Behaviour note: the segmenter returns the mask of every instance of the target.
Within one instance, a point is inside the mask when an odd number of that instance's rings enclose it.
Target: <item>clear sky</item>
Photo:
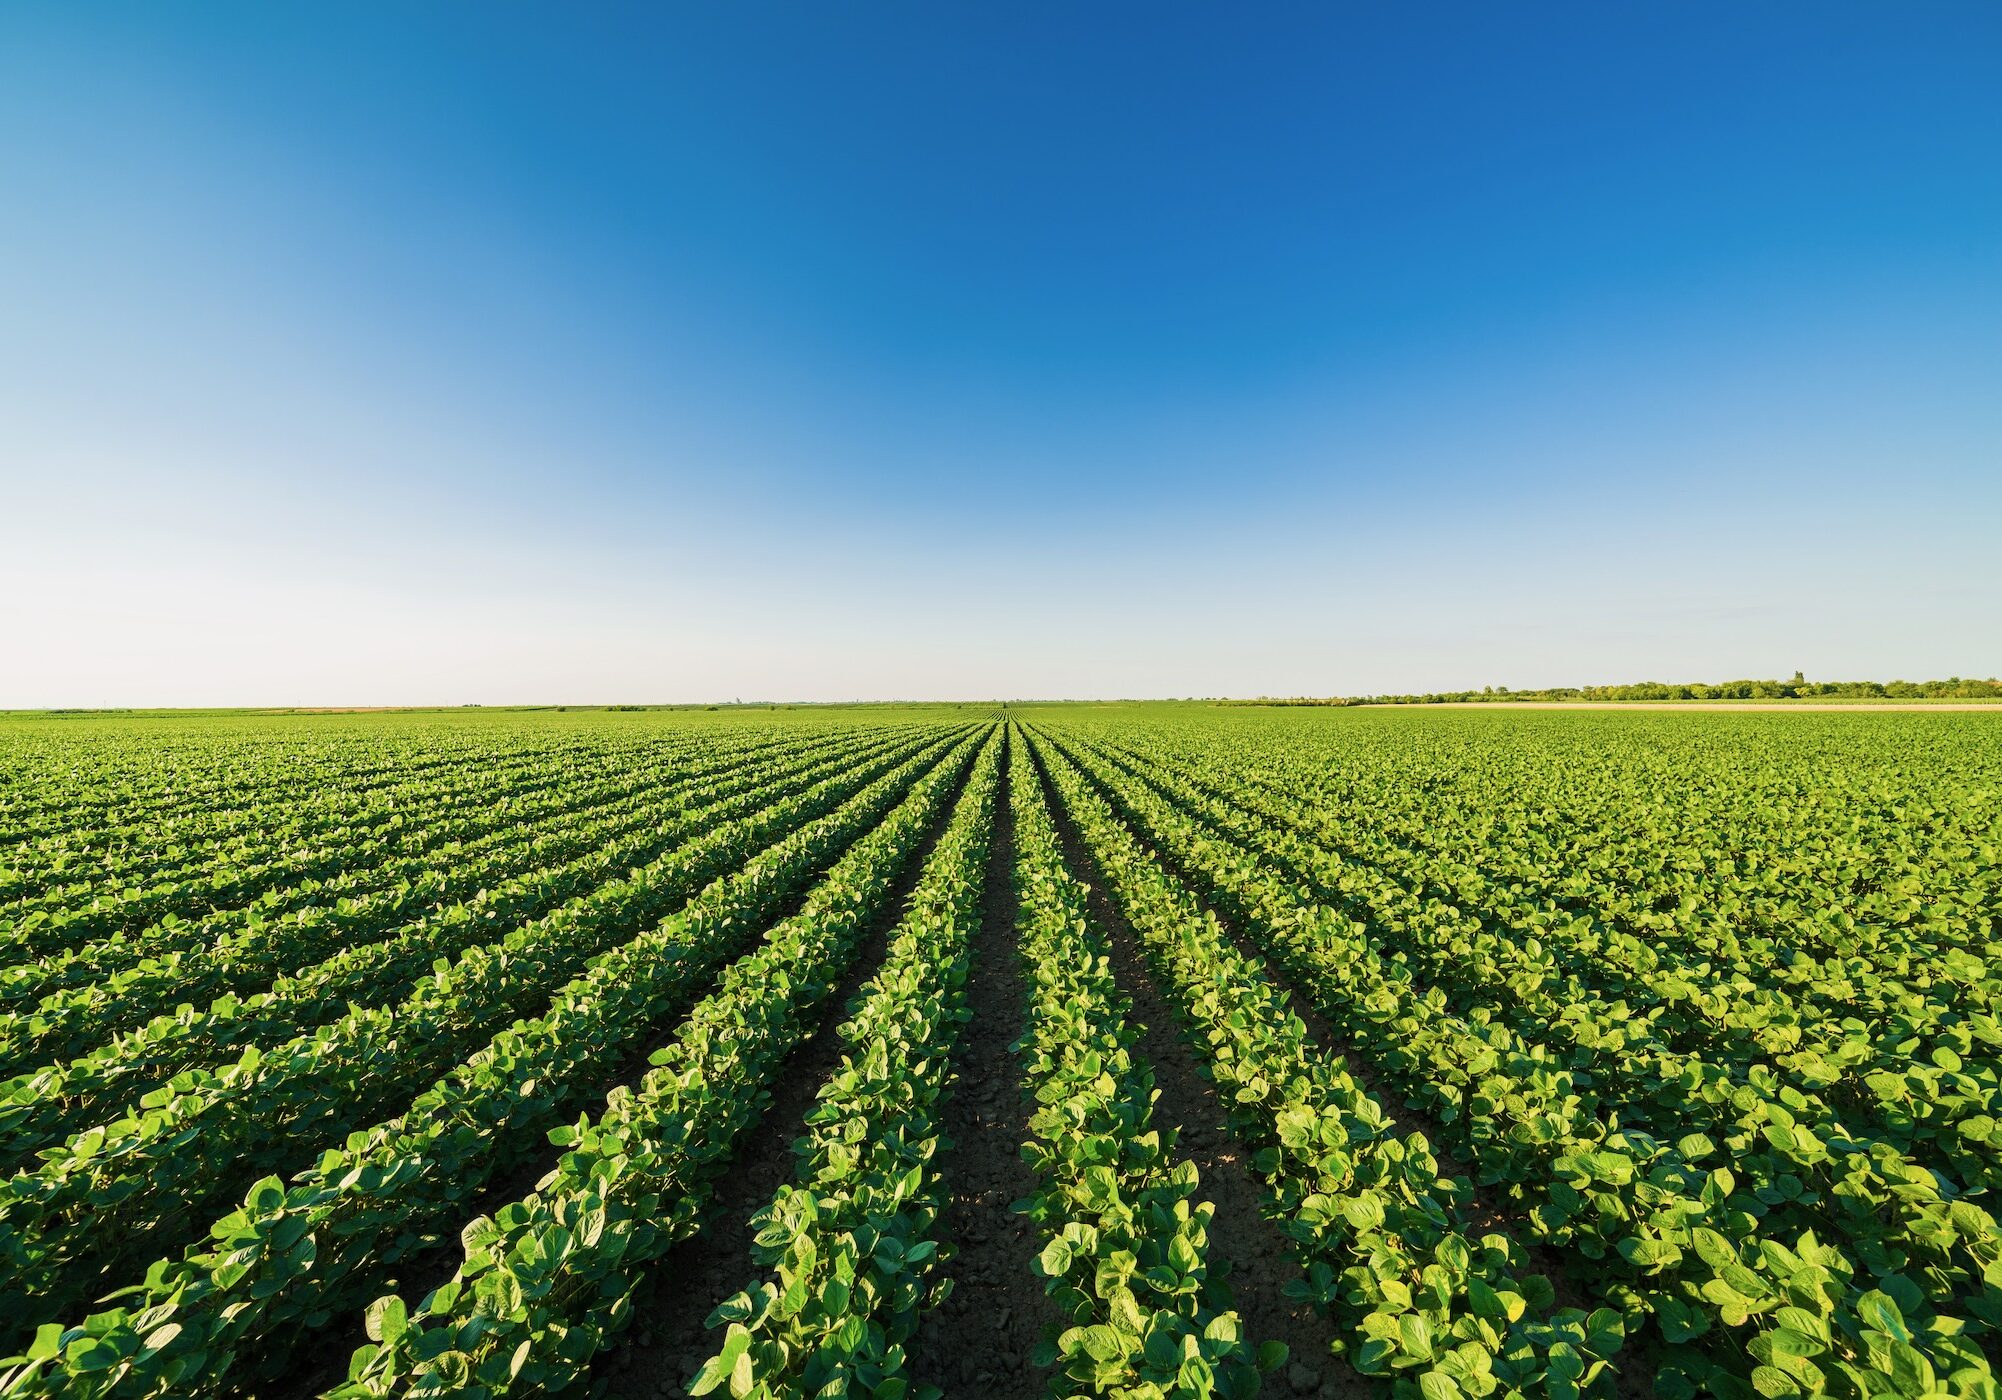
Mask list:
[[[0,8],[0,705],[1288,694],[1790,674],[1883,678],[2002,673],[2002,5],[1981,3],[1095,4],[123,5],[17,0]]]

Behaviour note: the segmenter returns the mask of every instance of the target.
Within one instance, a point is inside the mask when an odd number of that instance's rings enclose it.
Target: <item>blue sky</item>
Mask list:
[[[793,6],[126,6],[19,3],[0,13],[0,704],[343,703],[893,696],[1295,694],[1785,673],[1878,677],[2002,672],[2002,8],[1989,4]]]

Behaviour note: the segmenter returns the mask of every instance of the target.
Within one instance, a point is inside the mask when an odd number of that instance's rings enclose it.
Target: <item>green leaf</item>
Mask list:
[[[407,1330],[408,1320],[407,1307],[399,1295],[385,1295],[377,1299],[367,1309],[365,1315],[365,1331],[371,1340],[392,1346]]]
[[[1769,1365],[1759,1365],[1754,1368],[1751,1379],[1754,1391],[1770,1400],[1781,1400],[1785,1397],[1799,1396],[1803,1393],[1798,1382],[1784,1371]]]
[[[1423,1400],[1460,1400],[1462,1393],[1459,1386],[1450,1378],[1439,1370],[1424,1372],[1419,1378],[1419,1386]]]
[[[1038,1262],[1044,1275],[1051,1278],[1061,1278],[1068,1272],[1073,1256],[1072,1248],[1067,1241],[1059,1237],[1050,1241],[1041,1252]]]
[[[732,1379],[738,1363],[745,1355],[753,1339],[751,1333],[740,1325],[732,1323],[729,1329],[722,1349],[708,1360],[690,1385],[689,1392],[693,1397],[709,1394],[725,1382]]]
[[[1872,1290],[1857,1300],[1856,1313],[1867,1326],[1885,1334],[1897,1341],[1909,1342],[1910,1334],[1897,1304],[1885,1292]]]

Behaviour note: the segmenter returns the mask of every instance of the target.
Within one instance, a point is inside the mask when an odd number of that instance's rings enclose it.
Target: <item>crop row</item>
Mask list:
[[[579,1108],[603,1073],[631,1058],[637,1039],[699,995],[705,970],[732,955],[808,860],[867,832],[808,900],[806,918],[860,870],[880,881],[922,831],[963,767],[964,745],[940,762],[936,750],[877,779],[838,809],[713,885],[665,923],[596,960],[554,996],[543,1016],[515,1024],[425,1092],[399,1117],[354,1135],[287,1182],[271,1176],[252,1187],[242,1206],[213,1225],[208,1241],[150,1267],[134,1301],[73,1328],[45,1324],[7,1393],[179,1394],[213,1387],[233,1368],[255,1370],[272,1359],[271,1344],[288,1327],[318,1328],[359,1303],[384,1270],[434,1252],[439,1235],[494,1183],[534,1157],[538,1132]],[[876,820],[904,792],[887,820]]]
[[[1194,1199],[1200,1182],[1195,1163],[1175,1153],[1175,1131],[1154,1126],[1154,1075],[1134,1051],[1140,1034],[1110,966],[1106,938],[1090,916],[1085,888],[1067,868],[1035,765],[1024,748],[1013,761],[1010,776],[1020,956],[1032,988],[1029,1028],[1016,1047],[1034,1104],[1025,1154],[1038,1179],[1025,1209],[1044,1240],[1034,1265],[1067,1325],[1049,1344],[1045,1361],[1058,1368],[1057,1390],[1064,1395],[1122,1397],[1244,1396],[1256,1393],[1258,1372],[1281,1365],[1285,1348],[1253,1353],[1231,1308],[1230,1289],[1211,1268],[1208,1229],[1215,1207]]]
[[[27,1295],[64,1309],[118,1281],[121,1273],[180,1244],[188,1225],[211,1214],[211,1203],[238,1194],[245,1182],[298,1161],[303,1145],[341,1136],[375,1119],[515,1018],[536,1008],[589,961],[672,912],[711,880],[842,801],[890,760],[881,760],[735,821],[719,825],[629,875],[609,880],[493,943],[468,948],[421,979],[396,1004],[355,1008],[339,1019],[269,1050],[249,1049],[235,1062],[184,1072],[129,1113],[44,1153],[41,1167],[0,1184],[0,1252],[8,1301]],[[775,901],[809,872],[825,845],[813,842],[768,875],[762,891]],[[882,812],[874,805],[851,809],[853,826],[866,829]],[[936,742],[905,768],[937,756]]]
[[[725,1338],[690,1388],[698,1396],[724,1385],[736,1400],[836,1393],[886,1394],[907,1386],[905,1344],[915,1327],[940,1248],[936,1227],[943,1196],[938,1109],[964,1010],[970,936],[977,922],[998,783],[999,738],[989,744],[873,979],[863,987],[838,1035],[847,1052],[809,1110],[796,1173],[754,1217],[756,1259],[767,1275],[716,1308],[709,1325],[725,1328]]]
[[[156,924],[66,946],[47,955],[0,971],[0,1004],[14,1010],[65,987],[114,979],[149,959],[216,947],[247,927],[271,924],[313,909],[340,909],[423,885],[437,871],[524,845],[523,835],[553,827],[556,832],[592,817],[621,818],[704,776],[733,772],[739,765],[775,756],[781,760],[800,751],[787,747],[775,755],[727,750],[694,758],[670,757],[644,764],[602,784],[565,780],[553,795],[540,801],[518,788],[490,787],[472,799],[479,807],[455,819],[435,817],[384,840],[359,842],[330,855],[321,876],[300,874],[293,883],[271,888],[249,903],[219,906],[193,919],[169,912]]]
[[[296,746],[278,756],[262,746],[198,740],[192,743],[164,745],[148,775],[115,766],[149,751],[146,745],[89,745],[55,750],[26,765],[25,777],[62,773],[64,783],[19,783],[8,790],[21,794],[0,832],[0,847],[33,850],[42,843],[67,839],[100,856],[112,852],[121,839],[160,834],[172,839],[199,837],[191,846],[255,827],[258,812],[303,798],[309,807],[327,794],[361,794],[419,779],[464,775],[503,758],[559,750],[587,752],[583,743],[523,747],[470,743],[446,751],[389,743],[361,746]]]
[[[1280,871],[1300,889],[1361,921],[1410,977],[1442,991],[1456,1012],[1496,1019],[1551,1050],[1566,1068],[1588,1079],[1605,1110],[1643,1118],[1662,1133],[1728,1132],[1750,1105],[1772,1106],[1837,1144],[1839,1154],[1890,1150],[1881,1170],[1902,1176],[1916,1166],[1943,1176],[1948,1195],[2002,1184],[2002,1172],[1988,1144],[2002,1076],[1993,1048],[1971,1006],[1949,1019],[1901,1020],[1896,1026],[1812,1017],[1798,999],[1780,998],[1788,1012],[1790,1051],[1768,1056],[1747,1027],[1770,1028],[1782,1012],[1744,1005],[1717,985],[1701,986],[1700,970],[1667,965],[1639,938],[1613,930],[1563,957],[1568,930],[1469,878],[1451,893],[1391,878],[1384,864],[1354,861],[1295,834],[1307,824],[1298,815],[1275,822],[1255,797],[1240,797],[1219,774],[1206,786],[1192,783],[1188,773],[1126,764],[1126,770]]]
[[[23,959],[81,946],[93,939],[241,905],[269,892],[281,893],[338,873],[355,854],[481,805],[482,797],[529,795],[565,778],[565,763],[525,755],[499,761],[484,772],[457,775],[462,781],[448,786],[415,778],[372,793],[365,804],[323,797],[294,807],[266,812],[265,821],[231,843],[210,840],[173,860],[173,848],[155,840],[133,862],[101,856],[91,863],[88,879],[50,887],[0,906],[0,955]]]
[[[398,1296],[378,1300],[368,1315],[371,1343],[356,1352],[340,1396],[501,1394],[562,1388],[580,1377],[608,1338],[628,1324],[634,1290],[647,1266],[696,1230],[718,1173],[727,1167],[734,1142],[764,1113],[772,1082],[853,959],[866,926],[917,843],[915,823],[829,875],[800,914],[773,930],[760,948],[727,970],[714,993],[697,1006],[639,1083],[613,1091],[603,1112],[551,1137],[569,1150],[532,1195],[468,1226],[465,1258],[454,1277],[411,1308]],[[950,864],[959,844],[950,833],[925,866],[925,877]],[[953,832],[975,822],[977,794],[954,809]],[[979,762],[991,767],[991,737]]]
[[[1307,1382],[1266,1326],[1332,1330],[1352,1388],[1412,1400],[1623,1395],[1998,1400],[1992,1357],[2002,1333],[2001,1021],[2002,753],[1956,723],[1330,714],[1123,708],[928,714],[161,723],[152,753],[50,723],[0,755],[0,828],[0,945],[24,952],[0,982],[0,1351],[0,1395],[93,1397],[530,1395],[619,1385],[624,1337],[711,1304],[709,1342],[674,1379],[737,1400],[833,1395],[936,1400],[924,1374],[1028,1373],[936,1351],[982,1321],[963,1293],[926,1334],[965,1243],[982,1262],[957,1285],[1053,1319],[1031,1359],[1052,1396],[1240,1400]],[[993,1186],[991,1142],[964,1156],[944,1133],[958,1077],[1007,1063],[1024,1106],[1022,1226],[953,1236],[946,1201]],[[685,1252],[760,1123],[817,1087],[779,1190],[751,1206],[745,1287],[677,1300],[716,1251]],[[1211,1083],[1229,1140],[1209,1181],[1183,1151],[1142,1042]],[[1254,1259],[1204,1196],[1244,1180],[1286,1258]],[[1002,985],[1006,1026],[964,1031]],[[954,1112],[989,1131],[987,1086]]]
[[[1483,1183],[1505,1190],[1537,1237],[1590,1259],[1609,1298],[1629,1312],[1652,1315],[1688,1383],[1727,1387],[1734,1377],[1773,1393],[1818,1389],[1835,1369],[1857,1393],[1894,1393],[1894,1368],[1934,1377],[1962,1393],[1992,1383],[1978,1343],[1963,1330],[1992,1310],[1995,1246],[1993,1221],[1974,1205],[1942,1199],[1931,1175],[1898,1170],[1879,1153],[1832,1154],[1825,1142],[1768,1105],[1748,1105],[1754,1122],[1724,1150],[1700,1133],[1669,1143],[1591,1111],[1583,1083],[1496,1020],[1460,1018],[1442,995],[1397,976],[1349,916],[1303,899],[1290,883],[1129,780],[1086,757],[1085,766],[1126,817],[1176,859],[1275,959],[1387,1080],[1428,1106],[1478,1168]],[[1815,1183],[1829,1241],[1810,1228],[1782,1236],[1761,1226],[1776,1204],[1797,1203]]]
[[[1576,827],[1554,822],[1499,824],[1457,803],[1383,783],[1372,788],[1375,811],[1359,819],[1352,802],[1329,806],[1315,800],[1316,784],[1266,773],[1233,786],[1233,795],[1270,810],[1356,861],[1383,867],[1413,888],[1479,905],[1497,900],[1518,906],[1553,953],[1599,971],[1617,987],[1624,976],[1660,971],[1685,977],[1672,1005],[1689,1007],[1688,1023],[1703,1026],[1720,1004],[1770,1052],[1843,1064],[1842,1055],[1801,1045],[1800,1027],[1860,1019],[1866,1035],[1895,1044],[1936,1024],[1959,1028],[1992,1048],[1997,1043],[1995,958],[1996,848],[1974,845],[1969,832],[1930,832],[1925,815],[1898,807],[1899,825],[1867,827],[1873,856],[1893,833],[1912,848],[1882,869],[1845,866],[1818,890],[1793,890],[1776,913],[1748,917],[1745,886],[1775,863],[1733,844],[1748,839],[1719,829],[1649,833],[1651,848],[1602,872],[1574,857],[1560,836]],[[1791,864],[1812,831],[1768,835]],[[1213,755],[1186,760],[1196,768],[1217,766]],[[1683,793],[1678,812],[1703,812]],[[1948,809],[1967,814],[1979,807],[1962,799]],[[1802,932],[1825,920],[1827,932],[1803,939]],[[1636,814],[1616,827],[1648,829]],[[1690,888],[1690,875],[1706,879],[1709,887]]]
[[[36,871],[35,885],[0,911],[0,935],[16,956],[72,947],[91,938],[131,930],[170,916],[197,917],[210,909],[231,907],[268,892],[283,892],[296,880],[317,878],[335,867],[337,854],[460,810],[485,792],[530,791],[574,777],[586,754],[559,750],[553,753],[494,754],[488,763],[394,775],[358,788],[324,787],[272,797],[241,814],[225,832],[213,813],[181,823],[155,821],[132,828],[122,846],[71,852],[70,878],[52,878],[53,871]],[[108,845],[119,828],[98,828],[92,841]]]
[[[1241,764],[1219,744],[1157,749],[1207,765],[1230,764],[1289,805],[1313,810],[1359,860],[1396,859],[1399,846],[1433,878],[1470,867],[1595,923],[1625,929],[1665,952],[1727,967],[1734,978],[1787,988],[1817,978],[1865,996],[1912,978],[1928,982],[1933,958],[1964,968],[1968,955],[1993,958],[2002,819],[1948,767],[1956,782],[1933,793],[1913,790],[1926,768],[1906,763],[1888,777],[1868,773],[1853,750],[1832,751],[1812,786],[1803,785],[1798,752],[1767,774],[1752,757],[1734,750],[1728,763],[1692,758],[1685,744],[1657,757],[1644,748],[1596,749],[1555,776],[1479,753],[1445,774],[1413,782],[1406,751],[1402,770],[1329,776],[1356,765],[1271,750]]]
[[[0,1086],[0,1160],[10,1163],[122,1102],[132,1102],[182,1070],[248,1046],[267,1046],[336,1016],[351,1005],[374,1006],[403,989],[440,959],[492,942],[511,926],[539,917],[720,823],[735,820],[875,757],[867,750],[846,752],[800,768],[796,759],[741,769],[722,782],[677,792],[611,827],[585,823],[544,855],[584,851],[573,860],[536,869],[529,853],[454,872],[455,883],[485,878],[472,900],[434,907],[417,920],[374,936],[383,910],[370,919],[335,920],[318,928],[278,924],[262,942],[211,949],[172,965],[178,976],[162,989],[182,997],[227,973],[238,986],[290,967],[262,992],[223,995],[203,1013],[185,1003],[71,1061],[38,1068]],[[79,1019],[98,1020],[88,996],[70,997]],[[341,949],[316,963],[306,961],[331,945]],[[501,879],[527,860],[530,874]]]
[[[1445,1178],[1423,1134],[1399,1134],[1393,1116],[1325,1047],[1314,1046],[1283,992],[1235,947],[1191,894],[1146,851],[1063,754],[1039,742],[1040,758],[1155,970],[1173,990],[1230,1112],[1232,1130],[1252,1151],[1274,1215],[1291,1239],[1305,1275],[1300,1293],[1335,1314],[1363,1339],[1351,1357],[1358,1371],[1389,1377],[1430,1400],[1503,1391],[1567,1396],[1601,1382],[1625,1335],[1619,1313],[1558,1307],[1550,1281],[1527,1270],[1523,1246],[1504,1230],[1479,1231],[1470,1221],[1466,1183]]]

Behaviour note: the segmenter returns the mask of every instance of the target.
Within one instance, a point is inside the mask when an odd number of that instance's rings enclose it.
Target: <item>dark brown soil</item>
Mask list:
[[[636,1295],[629,1329],[596,1359],[589,1378],[594,1391],[616,1397],[680,1396],[722,1340],[705,1325],[714,1307],[761,1276],[752,1256],[752,1218],[793,1175],[797,1162],[793,1149],[821,1087],[840,1064],[846,1047],[838,1032],[855,997],[880,964],[889,937],[906,910],[911,893],[950,816],[950,801],[899,877],[881,910],[858,941],[856,959],[829,998],[811,1035],[796,1048],[780,1072],[764,1117],[739,1143],[729,1170],[718,1182],[698,1232],[655,1263]]]
[[[913,1388],[934,1384],[947,1394],[1023,1400],[1043,1393],[1048,1377],[1031,1364],[1032,1351],[1062,1320],[1031,1267],[1040,1246],[1031,1223],[1013,1207],[1035,1189],[1035,1177],[1019,1153],[1030,1134],[1019,1064],[1009,1048],[1024,1029],[1029,993],[1019,960],[1013,868],[1013,817],[1006,804],[1007,763],[1026,761],[1016,737],[1002,769],[1001,794],[987,870],[981,926],[972,944],[967,995],[972,1014],[955,1049],[954,1084],[943,1115],[948,1145],[940,1169],[951,1193],[938,1233],[954,1249],[942,1272],[954,1282],[951,1293],[925,1317],[907,1345]]]
[[[1053,809],[1067,864],[1090,887],[1091,910],[1109,937],[1112,965],[1143,1032],[1137,1050],[1154,1068],[1158,1093],[1154,1120],[1161,1129],[1178,1128],[1180,1152],[1195,1162],[1202,1180],[1198,1196],[1216,1206],[1210,1232],[1212,1266],[1222,1262],[1246,1336],[1255,1344],[1270,1340],[1285,1342],[1290,1354],[1287,1366],[1265,1381],[1265,1394],[1352,1397],[1378,1394],[1378,1383],[1355,1372],[1331,1353],[1340,1333],[1333,1322],[1310,1305],[1284,1296],[1284,1287],[1302,1274],[1283,1231],[1261,1213],[1266,1198],[1244,1147],[1229,1132],[1227,1111],[1196,1052],[1177,1031],[1178,1019],[1151,976],[1135,933],[1100,885],[1098,868],[1045,774],[1045,794]]]

